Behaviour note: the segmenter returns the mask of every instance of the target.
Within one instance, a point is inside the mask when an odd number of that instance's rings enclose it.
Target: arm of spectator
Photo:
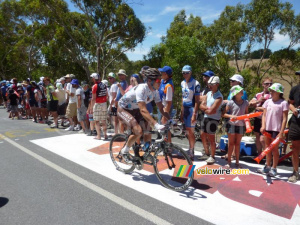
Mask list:
[[[193,123],[196,121],[197,117],[200,104],[200,95],[196,95],[195,98],[195,105],[191,121]]]
[[[219,107],[222,103],[222,98],[217,98],[219,99],[216,99],[212,106],[209,108],[208,107],[205,111],[204,110],[205,114],[210,115],[212,115],[216,113]]]
[[[285,131],[288,115],[288,110],[284,110],[286,111],[283,111],[283,118],[282,122],[281,129],[277,137],[281,138],[279,139],[284,139],[284,129]]]
[[[120,83],[118,85],[120,92],[122,96],[125,94],[125,91]]]
[[[266,125],[266,116],[267,110],[265,107],[263,111],[262,121],[262,125],[260,131],[262,133],[266,132],[265,131]]]
[[[81,96],[80,94],[78,95],[77,96],[77,101],[78,99],[77,103],[78,101],[77,108],[80,109],[81,107],[81,99],[82,101]]]
[[[297,118],[298,115],[298,112],[296,107],[294,105],[294,100],[289,99],[288,103],[289,101],[289,108]],[[298,108],[300,108],[299,106]]]
[[[200,105],[200,109],[203,111],[204,111],[208,108],[207,105],[207,96],[205,96],[207,95],[203,96],[202,101]]]

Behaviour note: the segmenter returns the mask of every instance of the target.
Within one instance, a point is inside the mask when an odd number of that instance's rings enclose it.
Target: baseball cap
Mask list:
[[[205,71],[207,72],[202,73],[202,75],[210,77],[215,76],[214,72],[209,70]]]
[[[230,79],[230,80],[237,81],[241,83],[242,86],[243,84],[244,78],[242,76],[238,74],[234,74]]]
[[[214,84],[218,83],[219,85],[220,81],[220,80],[218,76],[214,76],[210,77],[210,78],[208,82],[208,84]]]
[[[79,85],[79,81],[77,79],[73,79],[70,83],[70,84],[75,85]]]
[[[73,74],[68,74],[64,77],[67,78],[75,78],[75,75]]]
[[[108,85],[108,81],[106,80],[102,80],[102,84],[103,82],[107,87]]]
[[[169,75],[172,75],[173,72],[171,67],[167,66],[165,66],[162,68],[157,69],[161,72],[165,72]]]
[[[85,81],[82,81],[81,84],[82,87],[87,85],[89,84]]]
[[[108,77],[116,78],[116,74],[112,72],[111,71],[108,75]]]
[[[283,93],[284,92],[284,88],[283,85],[282,85],[279,83],[273,83],[271,87],[268,88],[269,92],[270,91],[272,90],[276,92]]]
[[[192,71],[192,70],[191,66],[187,65],[185,65],[182,69],[183,72],[187,72]]]
[[[89,76],[92,78],[96,79],[100,79],[100,75],[97,73],[93,73]]]
[[[232,99],[236,94],[237,94],[243,90],[244,90],[240,85],[237,85],[233,86],[230,90],[230,94]]]
[[[120,69],[118,73],[116,74],[121,75],[119,74],[127,76],[126,71],[124,69]]]

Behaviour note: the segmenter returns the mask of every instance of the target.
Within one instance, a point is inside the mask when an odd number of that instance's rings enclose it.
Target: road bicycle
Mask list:
[[[194,174],[192,169],[193,165],[191,160],[185,151],[178,146],[171,143],[166,142],[167,138],[167,132],[172,128],[172,124],[167,123],[164,130],[160,131],[162,138],[151,143],[145,150],[141,150],[146,147],[136,143],[130,149],[129,160],[125,161],[120,151],[125,145],[130,135],[128,134],[118,134],[112,137],[110,143],[109,150],[112,161],[116,168],[118,170],[126,174],[130,173],[135,169],[141,170],[146,166],[145,170],[154,171],[158,179],[162,185],[169,189],[176,191],[184,191],[190,186],[193,180]]]

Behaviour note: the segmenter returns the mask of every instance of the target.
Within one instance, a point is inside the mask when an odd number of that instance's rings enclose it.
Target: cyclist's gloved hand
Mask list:
[[[176,121],[172,120],[174,119],[169,119],[171,120],[168,120],[167,124],[177,125],[175,124],[177,124]]]
[[[154,125],[154,128],[157,130],[162,130],[166,127],[163,125],[161,125],[157,123]]]

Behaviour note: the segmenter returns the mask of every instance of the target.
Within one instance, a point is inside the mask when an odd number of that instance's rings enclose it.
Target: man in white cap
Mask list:
[[[126,80],[127,75],[125,70],[124,69],[120,69],[118,73],[118,75],[120,82],[118,85],[118,89],[117,94],[115,101],[117,103],[125,93],[126,88],[127,90],[128,84]],[[120,125],[119,129],[120,133],[123,133],[124,131],[124,126],[121,122]],[[117,107],[117,104],[116,105]]]
[[[76,89],[72,87],[71,83],[70,85],[71,80],[75,78],[75,75],[71,74],[67,74],[65,77],[65,80],[67,84],[66,89],[67,98],[68,104],[66,111],[66,116],[69,121],[70,125],[70,127],[65,130],[69,131],[73,131],[74,129],[74,127],[77,123],[77,106],[76,102],[77,100],[77,96],[75,95]],[[76,128],[76,130],[79,130],[79,123]]]
[[[110,103],[109,107],[110,117],[111,115],[114,119],[114,126],[115,134],[118,134],[118,125],[117,110],[116,99],[118,88],[118,83],[116,80],[116,75],[112,72],[110,72],[108,76],[108,81],[110,82],[111,86],[109,91],[110,93],[110,97],[109,101]]]

